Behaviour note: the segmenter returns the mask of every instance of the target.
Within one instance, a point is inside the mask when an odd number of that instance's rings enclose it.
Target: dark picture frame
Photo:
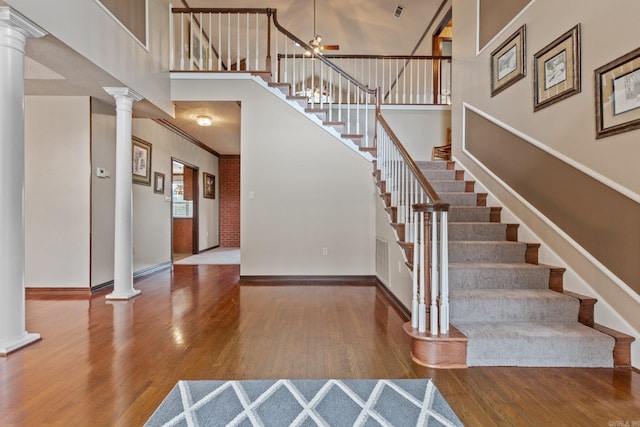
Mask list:
[[[215,175],[210,174],[203,171],[203,197],[206,198],[215,199]]]
[[[134,136],[132,138],[132,183],[150,186],[151,184],[151,171],[152,149],[152,144]]]
[[[634,130],[640,128],[640,47],[606,64],[595,70],[596,116],[596,139]]]
[[[572,28],[534,55],[534,112],[581,92],[581,56],[580,33],[580,23]]]
[[[526,26],[523,25],[491,53],[490,57],[491,65],[491,95],[492,97],[498,94],[526,76]]]
[[[154,193],[160,194],[164,194],[165,190],[165,174],[163,173],[158,172],[154,172]]]

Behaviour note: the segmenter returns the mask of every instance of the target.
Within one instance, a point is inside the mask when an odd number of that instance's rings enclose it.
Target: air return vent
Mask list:
[[[400,5],[397,5],[395,10],[394,15],[396,18],[400,18],[404,10],[404,6]]]
[[[388,284],[389,278],[390,269],[389,262],[389,244],[387,241],[377,238],[376,241],[376,274],[383,283]]]

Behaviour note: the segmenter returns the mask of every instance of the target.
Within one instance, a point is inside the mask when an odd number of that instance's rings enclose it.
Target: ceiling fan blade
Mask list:
[[[322,48],[324,50],[338,50],[340,49],[339,45],[323,45]]]

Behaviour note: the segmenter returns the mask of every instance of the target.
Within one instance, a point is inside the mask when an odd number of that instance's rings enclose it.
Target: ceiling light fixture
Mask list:
[[[204,115],[199,115],[196,117],[196,121],[199,126],[211,126],[211,125],[213,121],[211,117]]]

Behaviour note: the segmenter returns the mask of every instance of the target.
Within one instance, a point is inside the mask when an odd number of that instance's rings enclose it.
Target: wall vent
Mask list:
[[[389,244],[387,241],[377,238],[376,241],[376,275],[380,281],[381,281],[385,284],[389,284],[389,275],[390,269],[389,262]]]
[[[400,5],[397,5],[395,10],[394,15],[396,18],[400,18],[404,10],[404,6]]]

